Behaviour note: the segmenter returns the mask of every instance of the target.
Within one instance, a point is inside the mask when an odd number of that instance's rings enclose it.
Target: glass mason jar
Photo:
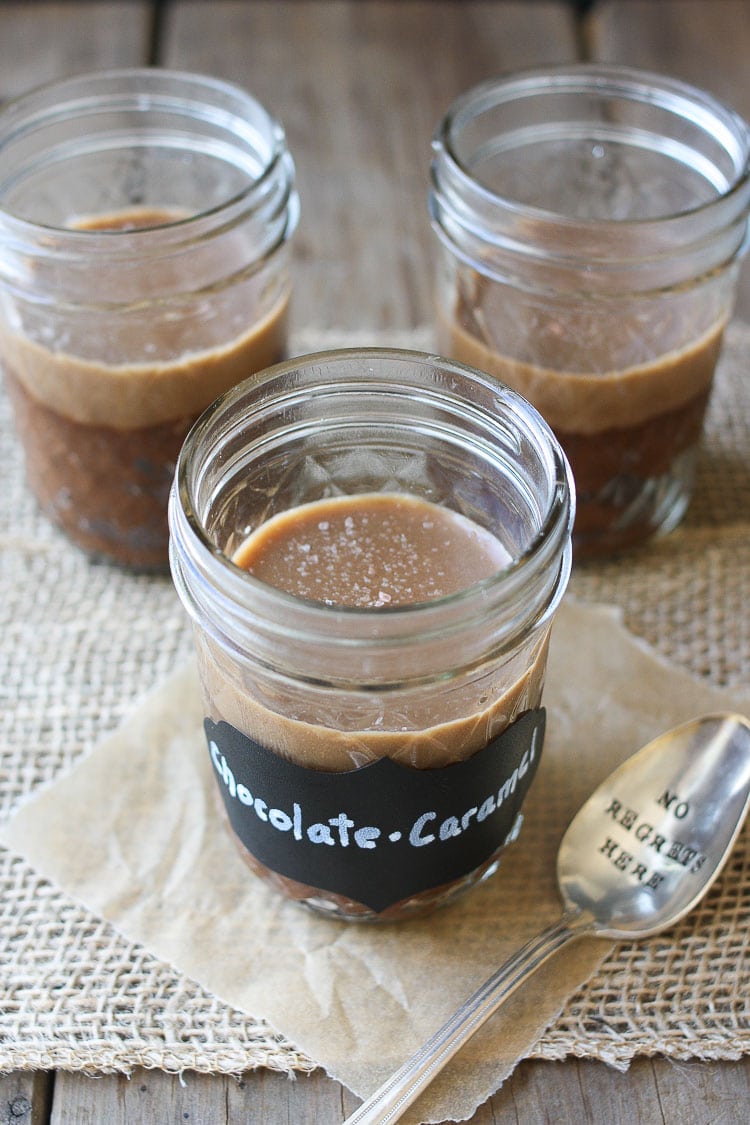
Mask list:
[[[192,423],[213,398],[249,374],[285,357],[289,292],[289,241],[299,216],[293,165],[282,128],[249,93],[214,79],[156,69],[106,71],[57,82],[25,95],[0,111],[0,358],[25,456],[28,481],[46,514],[88,553],[141,569],[168,569],[167,499],[179,448]]]
[[[500,848],[518,831],[521,804],[538,762],[544,725],[541,697],[550,624],[568,581],[574,503],[568,465],[556,439],[536,411],[515,393],[461,364],[416,352],[374,349],[333,351],[290,360],[231,390],[205,412],[182,447],[170,502],[171,564],[176,588],[193,621],[210,753],[226,819],[248,865],[282,893],[338,918],[392,920],[441,904],[495,869]],[[410,603],[380,593],[373,602],[357,605],[303,596],[294,585],[283,589],[236,565],[237,551],[271,520],[327,504],[423,505],[425,518],[407,565],[417,584],[434,551],[421,543],[438,512],[462,533],[469,527],[494,543],[500,558],[482,578],[433,599],[416,594]],[[441,543],[437,549],[462,569],[467,542]],[[354,552],[371,550],[356,530],[352,542]]]
[[[689,504],[698,443],[724,328],[731,313],[738,270],[747,239],[750,138],[747,125],[735,113],[706,94],[680,82],[622,67],[580,65],[533,71],[481,85],[457,99],[440,123],[434,138],[429,207],[438,246],[437,317],[439,350],[496,376],[530,399],[551,425],[571,460],[578,497],[573,551],[577,557],[614,551],[675,527]]]

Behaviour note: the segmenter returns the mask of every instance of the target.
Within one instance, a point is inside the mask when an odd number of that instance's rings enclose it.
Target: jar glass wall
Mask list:
[[[512,750],[497,741],[514,728],[525,738],[519,723],[540,711],[549,627],[568,580],[573,499],[568,464],[548,427],[528,403],[467,367],[422,354],[375,349],[324,353],[289,362],[230,392],[204,414],[182,449],[170,505],[172,575],[193,620],[212,758],[227,817],[249,865],[285,894],[341,918],[401,918],[443,902],[493,869],[500,850],[516,825],[524,787],[518,779],[528,744]],[[365,606],[318,601],[275,586],[236,566],[238,548],[284,513],[298,514],[311,504],[351,502],[422,505],[425,537],[438,512],[492,540],[502,559],[482,579],[435,598],[404,602],[389,597]],[[487,780],[495,767],[508,774],[504,813],[483,816],[475,835],[433,846],[426,825],[477,810],[501,784]],[[310,836],[347,816],[353,840],[364,824],[366,845],[348,847],[338,832],[321,847],[309,848]],[[239,808],[239,785],[277,813],[278,830]],[[441,819],[431,808],[430,786],[438,784],[462,806]],[[298,772],[272,796],[274,779],[290,762]],[[428,562],[419,531],[414,567],[415,581]],[[462,804],[458,770],[464,765],[470,793]],[[489,775],[479,765],[486,750]]]
[[[626,68],[584,65],[524,73],[477,87],[456,100],[435,134],[429,204],[438,246],[437,285],[438,344],[441,350],[500,378],[531,400],[553,427],[572,463],[577,489],[576,556],[620,549],[676,526],[689,504],[697,449],[724,328],[731,313],[739,263],[747,241],[750,135],[742,119],[710,96],[682,83]]]
[[[100,72],[51,84],[6,105],[0,114],[0,357],[25,455],[28,480],[47,515],[88,553],[141,569],[167,568],[167,499],[179,448],[191,424],[212,399],[241,379],[285,356],[290,285],[289,242],[299,214],[293,167],[281,125],[247,92],[214,79],[157,69]]]

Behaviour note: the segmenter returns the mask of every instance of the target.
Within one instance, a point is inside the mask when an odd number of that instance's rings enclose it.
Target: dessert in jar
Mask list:
[[[203,696],[206,738],[223,819],[248,866],[282,894],[337,918],[380,921],[410,917],[444,903],[495,870],[503,846],[518,833],[524,800],[542,754],[545,719],[542,696],[550,627],[568,580],[574,503],[568,464],[548,426],[527,402],[470,368],[421,353],[368,349],[322,353],[281,364],[227,393],[204,413],[182,447],[170,503],[171,565],[176,588],[192,618]]]
[[[292,164],[282,127],[246,91],[209,78],[154,69],[111,71],[62,81],[25,95],[0,112],[0,362],[24,452],[28,482],[49,518],[90,555],[139,569],[166,570],[168,563],[167,499],[179,448],[192,423],[217,394],[285,356],[290,293],[289,244],[299,213]]]
[[[684,516],[692,490],[697,450],[724,329],[731,314],[736,278],[747,237],[750,137],[746,123],[709,95],[679,82],[621,67],[582,65],[527,72],[481,85],[457,99],[435,133],[429,203],[437,244],[437,333],[439,350],[496,376],[528,398],[549,422],[569,457],[576,481],[577,505],[574,545],[576,557],[609,553],[671,530]]]

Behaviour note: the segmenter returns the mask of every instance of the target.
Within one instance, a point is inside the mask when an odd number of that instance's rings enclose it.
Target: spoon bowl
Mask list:
[[[557,854],[557,877],[566,912],[573,912],[599,936],[615,940],[650,936],[675,923],[695,906],[719,873],[742,826],[750,801],[750,723],[740,715],[708,715],[691,721],[660,735],[619,766],[583,805],[566,831]]]
[[[593,793],[572,820],[560,844],[557,861],[557,877],[564,908],[561,918],[523,946],[475,992],[429,1041],[347,1119],[344,1125],[377,1125],[398,1120],[425,1087],[492,1014],[549,956],[575,938],[586,935],[619,940],[651,936],[676,923],[699,902],[722,869],[745,819],[750,803],[750,721],[738,714],[704,715],[662,734],[626,760]]]

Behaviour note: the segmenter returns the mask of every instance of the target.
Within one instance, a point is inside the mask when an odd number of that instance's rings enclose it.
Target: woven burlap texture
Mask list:
[[[168,578],[134,576],[86,560],[45,523],[25,487],[21,457],[5,393],[0,394],[0,454],[4,479],[0,495],[0,817],[6,816],[35,788],[54,779],[121,722],[137,700],[191,653],[190,629]],[[0,934],[3,946],[0,1003],[0,1069],[52,1068],[125,1073],[138,1066],[232,1074],[259,1065],[286,1072],[311,1070],[314,1065],[261,1021],[229,1008],[56,891],[23,862],[0,849]],[[746,373],[750,326],[730,327],[710,409],[693,504],[683,526],[666,539],[619,559],[576,567],[570,588],[579,600],[619,604],[629,628],[676,664],[722,687],[750,683],[750,385]],[[571,1000],[563,1014],[536,1045],[532,1056],[558,1060],[569,1055],[600,1059],[624,1068],[634,1055],[663,1053],[673,1058],[733,1059],[750,1050],[750,1019],[745,1000],[750,991],[750,831],[743,832],[726,874],[685,927],[681,938],[618,946],[597,976]],[[386,338],[297,337],[295,351],[358,343],[423,347],[430,343],[425,331]]]

